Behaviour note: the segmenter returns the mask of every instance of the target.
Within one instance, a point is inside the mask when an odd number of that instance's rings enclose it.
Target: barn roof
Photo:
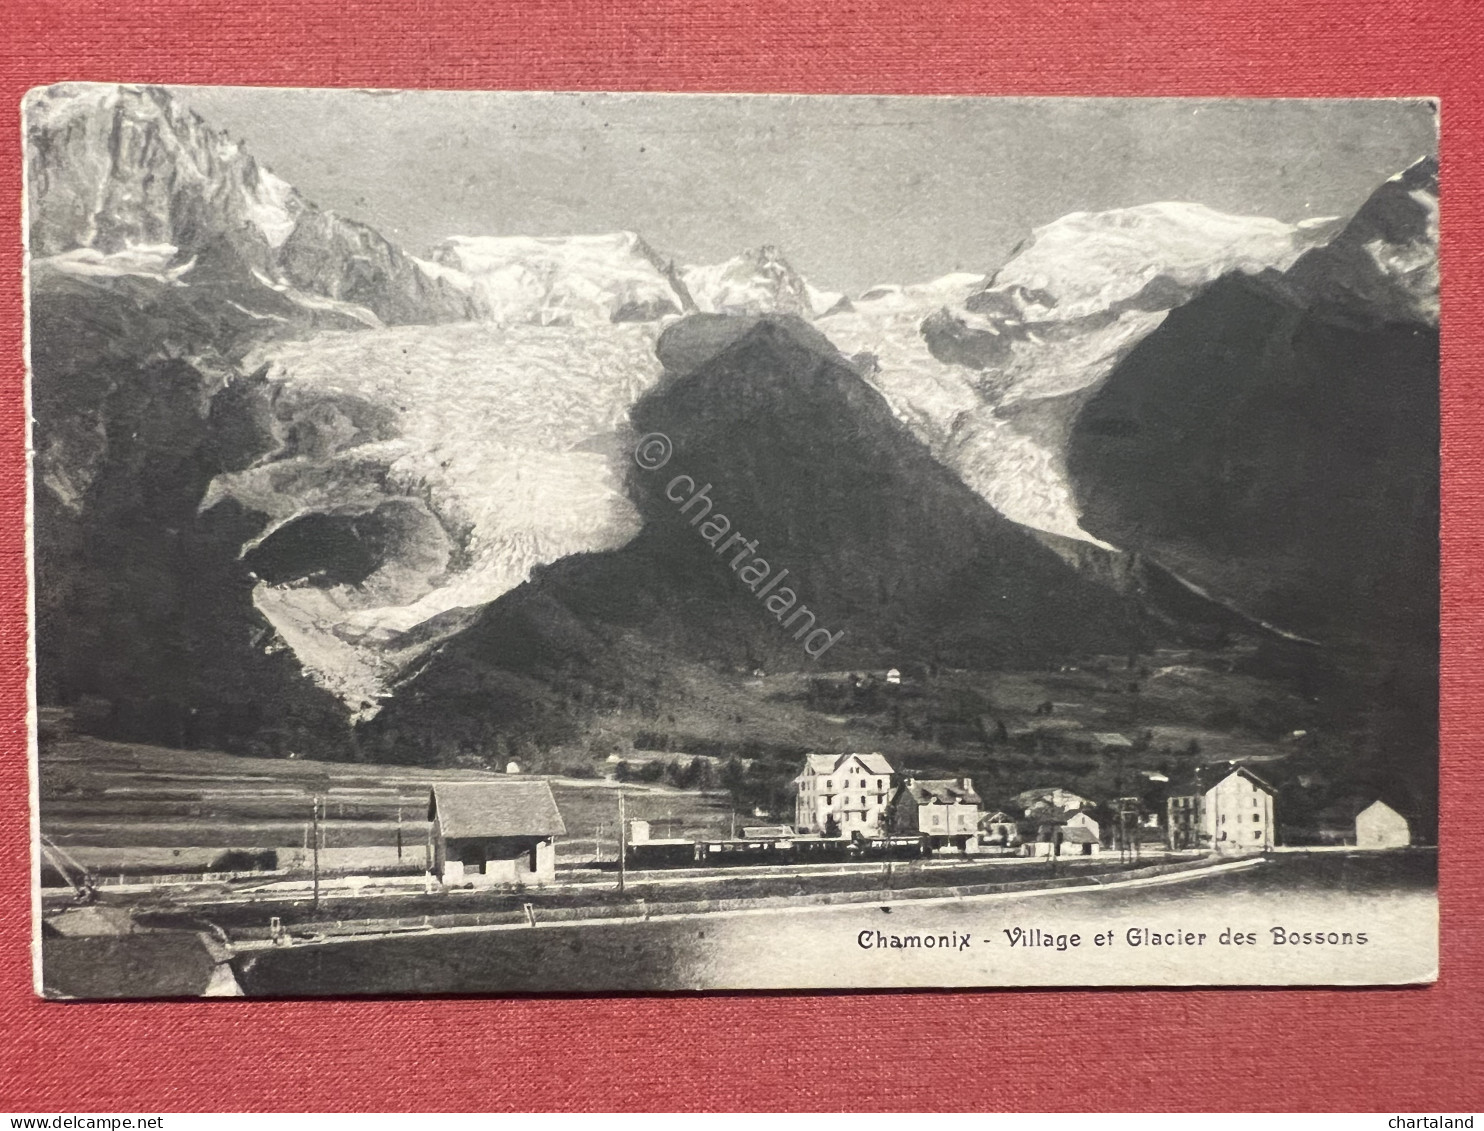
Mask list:
[[[544,781],[490,781],[486,782],[442,783],[433,786],[430,791],[428,819],[438,818],[443,835],[447,838],[534,836],[565,834],[565,826],[548,783]]]

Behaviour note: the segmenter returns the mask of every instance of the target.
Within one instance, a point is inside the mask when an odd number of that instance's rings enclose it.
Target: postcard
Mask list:
[[[506,93],[77,85],[33,90],[23,104],[32,458],[36,987],[54,999],[828,988],[1405,984],[1437,977],[1439,334],[1437,103],[1432,99],[1242,100]]]

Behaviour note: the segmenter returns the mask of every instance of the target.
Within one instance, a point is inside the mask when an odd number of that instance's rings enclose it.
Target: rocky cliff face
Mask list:
[[[175,285],[192,286],[197,266],[210,266],[216,275],[234,267],[244,288],[252,284],[362,308],[384,323],[457,321],[479,315],[479,307],[465,291],[423,271],[412,258],[368,227],[324,211],[304,200],[292,186],[259,165],[242,147],[180,107],[160,88],[66,83],[31,95],[25,107],[30,254],[54,270],[93,278],[116,273],[165,277]]]
[[[271,534],[268,514],[211,491],[214,479],[239,473],[283,445],[310,447],[338,430],[330,420],[300,423],[276,409],[277,391],[248,356],[268,342],[311,337],[320,331],[367,332],[390,323],[464,318],[479,311],[468,295],[421,271],[410,258],[369,229],[322,212],[158,89],[68,84],[32,95],[25,106],[31,286],[30,362],[35,413],[35,556],[38,596],[38,683],[47,701],[99,700],[109,733],[157,741],[281,753],[306,743],[326,752],[347,753],[350,741],[345,702],[305,676],[308,665],[254,604],[259,581],[243,561],[244,549]],[[380,516],[387,530],[406,531],[404,512]],[[386,429],[385,418],[366,405],[364,427]]]

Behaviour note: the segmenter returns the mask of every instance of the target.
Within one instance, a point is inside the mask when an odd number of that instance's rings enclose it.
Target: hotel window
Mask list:
[[[1252,819],[1254,823],[1258,823],[1261,819],[1258,813],[1252,814]]]

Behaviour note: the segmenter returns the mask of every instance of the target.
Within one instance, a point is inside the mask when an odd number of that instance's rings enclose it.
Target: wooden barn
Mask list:
[[[431,787],[428,810],[434,872],[443,883],[484,885],[549,883],[555,880],[555,839],[567,831],[547,781],[489,781],[440,784]]]

